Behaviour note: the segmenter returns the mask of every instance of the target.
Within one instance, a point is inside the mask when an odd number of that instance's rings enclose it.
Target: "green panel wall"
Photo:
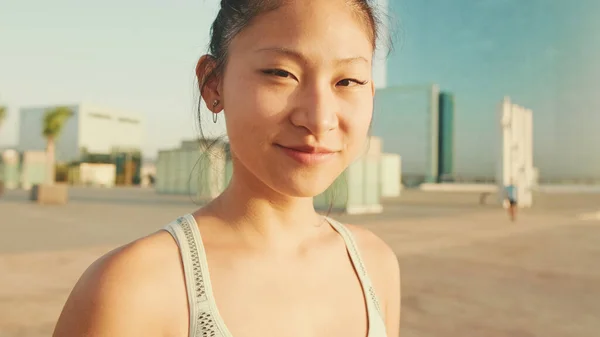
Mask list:
[[[319,210],[328,210],[333,204],[333,209],[337,211],[347,211],[354,210],[371,209],[375,206],[380,206],[380,179],[379,156],[368,156],[358,160],[351,164],[334,182],[325,192],[315,197],[314,202],[315,208]]]
[[[222,192],[226,173],[226,167],[224,157],[217,154],[213,156],[195,149],[188,149],[186,148],[160,152],[157,161],[157,177],[156,190],[158,193],[177,194],[186,194],[203,198],[208,197],[213,197]]]
[[[6,188],[16,188],[19,184],[19,163],[4,163],[0,162],[0,181],[3,181]]]

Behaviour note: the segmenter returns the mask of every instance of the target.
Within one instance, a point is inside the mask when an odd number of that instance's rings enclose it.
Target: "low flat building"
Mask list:
[[[110,108],[100,107],[86,103],[61,105],[70,108],[74,113],[72,117],[68,119],[61,133],[56,141],[56,161],[65,162],[82,161],[87,154],[95,154],[106,155],[118,152],[131,152],[140,151],[143,140],[143,120],[142,115]],[[20,109],[19,141],[18,146],[18,151],[44,151],[46,147],[46,140],[42,134],[42,124],[45,113],[58,106],[39,106],[37,107],[24,107]]]

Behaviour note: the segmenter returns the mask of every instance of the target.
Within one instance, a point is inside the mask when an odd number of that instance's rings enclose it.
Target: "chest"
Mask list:
[[[274,336],[351,336],[364,337],[367,333],[367,312],[361,284],[351,264],[347,262],[324,268],[318,264],[308,265],[287,265],[246,264],[231,268],[216,267],[211,269],[212,293],[220,315],[233,337]]]

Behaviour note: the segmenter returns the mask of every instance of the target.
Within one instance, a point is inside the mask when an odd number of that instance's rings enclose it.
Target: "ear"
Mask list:
[[[375,86],[374,81],[371,81],[372,96],[374,97],[376,92],[376,90]]]
[[[217,65],[216,60],[211,55],[203,55],[199,60],[196,67],[196,74],[201,95],[207,106],[212,112],[217,113],[222,110],[223,102],[220,87],[220,77],[214,72]],[[218,102],[218,105],[213,103]]]

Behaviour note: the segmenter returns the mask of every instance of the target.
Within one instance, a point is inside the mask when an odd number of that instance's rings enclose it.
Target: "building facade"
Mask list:
[[[438,130],[439,134],[438,139],[438,147],[439,151],[438,156],[438,182],[448,182],[454,180],[454,129],[454,112],[455,110],[454,95],[446,92],[441,92],[439,96],[439,125]]]
[[[396,86],[378,89],[375,96],[375,108],[372,125],[372,134],[383,139],[383,152],[397,154],[402,157],[402,174],[405,185],[413,185],[425,182],[437,182],[439,174],[439,89],[437,85],[422,85],[418,86]]]
[[[227,184],[231,173],[227,165],[229,161],[228,148],[228,143],[218,140],[184,140],[179,148],[159,151],[156,166],[156,181],[155,188],[157,193],[166,194],[185,194],[203,199],[216,197],[223,191]]]
[[[73,116],[68,119],[61,133],[56,141],[56,161],[61,162],[68,162],[79,161],[88,154],[108,155],[112,153],[123,152],[139,152],[143,142],[143,119],[141,115],[108,108],[99,107],[85,103],[72,105],[65,105],[73,111]],[[27,107],[20,109],[19,142],[18,151],[44,151],[46,146],[46,141],[42,134],[42,125],[44,114],[56,106],[44,106],[40,107]]]
[[[532,111],[511,102],[507,96],[502,102],[499,113],[500,135],[500,142],[498,150],[498,163],[497,180],[500,201],[506,200],[505,189],[506,186],[513,185],[517,188],[517,198],[519,207],[530,207],[532,204],[532,190],[535,184],[536,175],[533,160],[533,118]]]
[[[446,182],[454,180],[454,160],[455,152],[454,139],[455,135],[454,120],[455,113],[454,94],[447,92],[441,92],[436,84],[431,85],[397,86],[378,89],[375,100],[375,111],[373,119],[373,135],[383,139],[385,153],[396,154],[402,156],[402,175],[405,184],[412,185],[428,182]]]

